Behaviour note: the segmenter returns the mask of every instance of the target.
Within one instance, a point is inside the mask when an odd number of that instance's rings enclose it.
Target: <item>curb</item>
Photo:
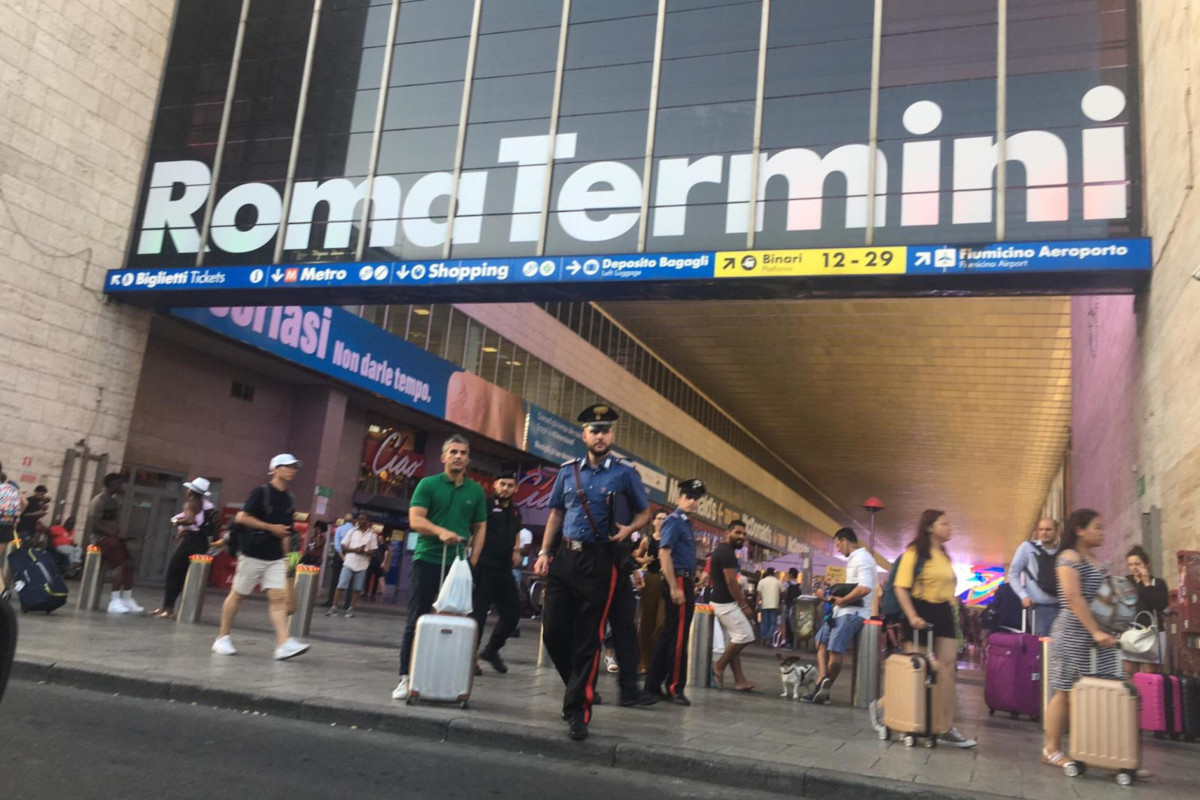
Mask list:
[[[512,752],[715,784],[736,789],[766,791],[821,800],[863,796],[883,800],[1001,800],[999,795],[876,778],[825,769],[784,765],[671,746],[631,742],[616,736],[592,735],[584,742],[573,742],[544,728],[460,715],[447,717],[444,711],[406,706],[404,714],[389,713],[376,706],[330,703],[297,697],[292,699],[218,687],[137,677],[34,658],[15,659],[11,679],[52,684],[133,697],[236,709],[250,709],[282,718],[371,729],[390,734]]]

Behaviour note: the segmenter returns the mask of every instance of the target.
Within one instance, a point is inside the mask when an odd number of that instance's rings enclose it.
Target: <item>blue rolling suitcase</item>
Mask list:
[[[49,554],[40,549],[21,547],[19,538],[8,554],[13,590],[17,593],[23,612],[42,611],[48,614],[67,603],[68,589]]]

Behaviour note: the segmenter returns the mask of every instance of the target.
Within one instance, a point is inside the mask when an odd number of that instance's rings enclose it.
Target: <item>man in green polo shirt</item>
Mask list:
[[[446,440],[442,448],[443,473],[422,479],[413,492],[409,510],[410,529],[419,535],[413,557],[411,589],[407,623],[400,650],[399,683],[391,696],[397,700],[407,699],[409,690],[409,668],[417,620],[431,611],[445,575],[455,558],[461,555],[469,540],[471,567],[475,566],[484,545],[488,509],[484,492],[481,485],[465,476],[470,457],[469,442],[457,433]]]

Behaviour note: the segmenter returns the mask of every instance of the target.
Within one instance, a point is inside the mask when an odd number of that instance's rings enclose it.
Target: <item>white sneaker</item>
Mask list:
[[[610,673],[615,673],[619,672],[619,667],[614,657],[605,655],[606,670]]]
[[[351,607],[345,610],[344,618],[351,618],[355,616],[354,608]]]
[[[883,715],[878,706],[877,701],[874,700],[869,703],[868,712],[871,726],[881,740],[886,738],[888,734],[887,728],[883,720]]]
[[[325,611],[324,616],[329,617],[335,615],[336,611],[335,607],[331,607]]]
[[[300,655],[306,652],[311,646],[310,644],[301,642],[293,638],[289,638],[286,642],[275,649],[274,656],[274,660],[286,660]]]
[[[235,655],[237,651],[233,644],[230,634],[217,638],[212,646],[212,652],[216,654],[230,656]]]
[[[112,614],[127,614],[132,613],[132,610],[122,598],[112,598],[107,608],[107,613]]]
[[[141,614],[145,612],[145,609],[137,603],[131,595],[121,598],[128,609],[129,613],[137,614]]]
[[[409,695],[409,677],[406,675],[400,677],[399,683],[392,693],[392,700],[406,700]]]
[[[939,737],[939,742],[951,746],[961,748],[968,748],[975,747],[977,742],[964,736],[956,727],[952,727],[951,729]]]

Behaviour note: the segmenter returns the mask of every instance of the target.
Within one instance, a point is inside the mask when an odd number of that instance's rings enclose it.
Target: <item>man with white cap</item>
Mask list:
[[[178,545],[169,562],[163,603],[151,616],[170,619],[175,617],[175,603],[182,591],[192,556],[205,553],[208,549],[211,535],[215,531],[218,515],[211,499],[210,482],[201,476],[182,484],[186,492],[183,511],[171,519],[176,525],[176,538]]]
[[[219,636],[211,648],[215,654],[234,655],[237,651],[231,639],[231,628],[242,601],[259,583],[268,595],[269,615],[276,634],[275,660],[286,660],[305,653],[311,646],[289,637],[288,628],[289,606],[285,544],[291,535],[294,513],[294,501],[287,489],[301,464],[292,454],[280,454],[271,459],[269,466],[270,482],[254,489],[235,518],[239,530],[237,538],[238,562],[232,588],[223,605]]]

